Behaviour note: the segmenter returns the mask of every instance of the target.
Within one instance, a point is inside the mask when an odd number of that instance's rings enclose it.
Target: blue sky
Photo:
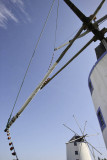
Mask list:
[[[99,136],[87,138],[87,140],[100,150],[107,159],[107,154],[102,136],[96,115],[88,86],[88,78],[90,71],[96,60],[94,49],[99,43],[98,41],[93,43],[74,61],[53,80],[42,90],[37,94],[17,121],[13,125],[10,130],[19,159],[27,160],[32,159],[45,160],[43,159],[60,160],[58,159],[66,160],[66,147],[65,143],[73,136],[73,133],[66,129],[62,124],[66,124],[79,134],[80,132],[72,116],[74,114],[77,118],[82,128],[83,128],[86,120],[87,120],[86,134],[91,134],[100,133]],[[11,153],[9,150],[8,141],[4,129],[10,114],[23,77],[41,31],[51,5],[52,1],[46,0],[37,1],[33,0],[1,0],[0,4],[0,72],[1,76],[0,81],[0,105],[1,109],[0,116],[0,132],[1,140],[0,145],[0,160],[6,160],[12,159]],[[55,1],[52,12],[48,21],[43,35],[38,46],[20,95],[15,108],[13,115],[16,114],[25,101],[42,79],[46,73],[53,53],[55,34],[55,26],[57,6],[57,1]],[[73,34],[80,28],[82,23],[62,0],[60,0],[57,32],[56,39],[56,47],[73,38]],[[58,70],[63,65],[87,42],[94,36],[90,33],[83,38],[76,41],[58,65],[54,72]],[[73,1],[87,17],[92,14],[101,1],[99,0],[93,1],[83,0],[77,1],[73,0]],[[107,3],[106,1],[96,18],[98,19],[106,14]],[[55,53],[54,62],[63,50],[61,49]],[[107,21],[100,25],[100,29],[107,26]],[[96,156],[100,156],[96,153],[95,151]]]

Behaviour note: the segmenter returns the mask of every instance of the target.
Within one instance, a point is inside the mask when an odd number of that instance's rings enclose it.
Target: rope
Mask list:
[[[34,56],[38,45],[43,33],[46,25],[51,12],[54,4],[55,0],[53,0],[53,1],[48,14],[44,24],[41,32],[35,47],[32,55],[28,65],[27,68],[26,72],[25,73],[20,87],[17,95],[13,106],[12,111],[8,120],[7,124],[7,126],[10,121],[12,116],[12,114],[16,105],[16,103],[18,99],[20,93],[25,80],[27,74],[30,66],[33,58]]]
[[[5,131],[7,132],[7,138],[9,141],[10,151],[12,151],[12,153],[11,154],[16,157],[16,160],[19,160],[17,154],[15,150],[15,148],[11,139],[10,132],[9,130]]]
[[[42,89],[43,88],[54,78],[65,68],[78,56],[79,56],[79,55],[87,46],[88,48],[88,44],[89,46],[95,39],[95,37],[93,37],[84,47],[71,58],[64,66],[60,69],[50,78],[49,77],[45,84],[40,88]]]
[[[64,44],[65,43],[67,42],[65,41],[71,41],[68,39],[72,39],[70,38],[79,30],[79,26],[73,33],[60,43],[61,45],[60,46]],[[56,51],[56,48],[54,48],[54,51]],[[59,48],[58,46],[57,48]]]
[[[20,115],[25,109],[27,106],[38,92],[39,92],[40,89],[44,87],[47,83],[47,81],[44,86],[44,83],[47,79],[51,73],[52,73],[55,68],[65,55],[66,53],[74,42],[78,37],[81,33],[84,28],[84,25],[82,25],[82,26],[75,36],[74,37],[72,41],[65,49],[61,54],[56,61],[45,75],[43,79],[42,80],[35,89],[29,97],[25,102],[21,108],[17,113],[11,120],[7,125],[4,131],[6,132],[10,127],[11,125],[12,127],[12,125]],[[49,83],[49,80],[48,81]]]
[[[55,36],[54,48],[55,48],[56,42],[57,29],[58,28],[57,25],[58,27],[58,22],[59,10],[59,0],[58,1],[57,12],[56,23]]]
[[[55,49],[56,43],[56,38],[57,32],[58,20],[59,8],[59,0],[58,0],[57,11],[56,23],[55,34],[54,47]],[[49,70],[52,64],[54,57],[55,52],[53,51],[52,57],[49,65],[48,70]]]

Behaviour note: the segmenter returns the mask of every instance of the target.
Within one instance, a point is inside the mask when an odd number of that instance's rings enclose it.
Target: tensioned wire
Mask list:
[[[27,74],[32,61],[34,56],[36,52],[36,50],[38,46],[39,42],[41,38],[45,28],[49,17],[51,13],[55,0],[53,0],[48,14],[42,29],[39,37],[35,47],[32,55],[29,62],[25,73],[21,84],[17,95],[13,106],[12,111],[8,120],[7,124],[10,122],[12,115],[13,112],[15,107],[20,93],[25,80]]]

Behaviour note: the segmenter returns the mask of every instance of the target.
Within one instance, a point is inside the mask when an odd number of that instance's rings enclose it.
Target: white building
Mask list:
[[[81,138],[75,141],[73,140],[78,138],[81,136],[75,136],[67,143],[66,144],[66,150],[67,156],[67,160],[91,160],[91,158],[89,150],[87,143],[85,143],[83,138]],[[74,142],[69,142],[72,141]]]
[[[100,126],[103,136],[106,146],[107,149],[107,52],[103,47],[101,44],[96,48],[97,59],[98,59],[96,63],[92,69],[89,76],[89,86],[92,97],[93,102],[95,107],[96,115],[97,115]]]

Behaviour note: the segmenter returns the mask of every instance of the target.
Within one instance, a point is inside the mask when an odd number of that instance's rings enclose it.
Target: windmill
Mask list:
[[[82,135],[81,136],[74,131],[66,125],[64,123],[63,125],[75,134],[74,135],[66,144],[67,158],[67,160],[72,160],[76,159],[77,160],[77,159],[82,160],[91,160],[91,158],[90,151],[92,155],[94,160],[96,160],[95,157],[94,150],[98,152],[101,156],[103,154],[99,151],[91,144],[86,140],[86,137],[94,136],[96,135],[91,135],[85,134],[85,130],[87,121],[85,123],[83,131],[82,130],[74,115],[73,114],[74,120],[75,118],[76,124],[77,124]],[[90,147],[91,145],[92,149],[91,151]]]
[[[98,119],[99,123],[102,133],[105,143],[107,149],[107,75],[107,47],[105,48],[101,42],[100,45],[95,49],[97,58],[97,60],[95,64],[91,70],[90,74],[89,75],[88,82],[90,91],[94,105],[96,114]]]
[[[56,50],[68,44],[68,45],[60,55],[53,65],[50,68],[42,80],[35,89],[25,102],[17,113],[12,118],[12,115],[17,99],[16,97],[16,100],[9,118],[5,129],[5,132],[7,132],[12,125],[16,120],[22,113],[34,97],[39,91],[40,90],[44,87],[67,66],[85,49],[94,41],[100,40],[101,42],[101,43],[107,52],[107,40],[104,36],[107,31],[106,27],[105,29],[104,27],[100,32],[98,25],[99,26],[100,23],[106,19],[107,19],[107,15],[96,21],[95,20],[96,15],[102,6],[105,1],[106,0],[103,0],[93,14],[92,14],[88,17],[87,17],[69,0],[64,0],[64,1],[73,11],[79,18],[83,23],[81,27],[77,33],[72,40],[68,40],[70,41],[54,50]],[[49,77],[50,75],[58,64],[62,59],[66,53],[72,45],[76,39],[82,37],[88,33],[91,32],[94,34],[94,35],[90,41],[79,51],[58,71],[50,78]],[[97,107],[100,107],[96,109],[99,121],[101,124],[102,130],[104,134],[106,145],[107,143],[107,130],[106,126],[107,122],[106,114],[104,114],[104,112],[107,113],[107,109],[105,109],[105,104],[103,107],[101,112],[101,110],[101,106],[98,105]],[[26,76],[27,71],[31,62],[32,58],[31,59],[27,69],[23,80],[21,85],[22,86],[23,83]],[[88,135],[84,135],[84,134],[78,139],[83,139]],[[91,81],[93,83],[89,83],[90,86],[90,84],[94,86],[94,84],[91,79]],[[18,93],[18,98],[21,89],[21,86],[20,89]],[[106,103],[107,105],[107,101],[105,96]],[[82,32],[85,30],[85,31],[83,34]],[[40,40],[38,40],[37,45],[39,41]],[[93,86],[91,89],[93,90]],[[94,90],[93,93],[94,95]],[[93,22],[94,20],[94,24]],[[33,54],[34,56],[34,53]],[[106,83],[107,85],[107,82]],[[98,98],[99,100],[99,97]],[[103,120],[104,119],[106,120]]]

